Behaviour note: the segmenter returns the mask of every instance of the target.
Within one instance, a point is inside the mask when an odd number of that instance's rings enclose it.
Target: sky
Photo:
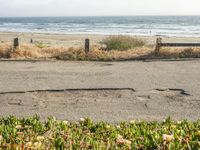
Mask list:
[[[200,0],[0,0],[0,17],[33,16],[124,16],[145,15],[200,15]]]

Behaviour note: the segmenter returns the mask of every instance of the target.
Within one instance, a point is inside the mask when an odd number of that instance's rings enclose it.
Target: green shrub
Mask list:
[[[135,38],[130,36],[125,36],[122,35],[118,36],[110,36],[106,38],[102,41],[102,44],[105,44],[106,48],[106,50],[126,50],[131,49],[137,47],[141,47],[145,45],[145,42],[143,40]]]
[[[49,47],[47,45],[42,42],[39,42],[35,43],[35,46],[39,48],[44,48]]]

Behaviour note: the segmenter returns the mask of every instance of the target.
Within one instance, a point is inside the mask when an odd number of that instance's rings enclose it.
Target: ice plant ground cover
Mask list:
[[[104,122],[94,122],[89,119],[82,118],[77,122],[60,121],[52,117],[45,122],[41,121],[38,116],[33,116],[35,117],[24,119],[17,119],[16,117],[0,118],[0,149],[16,149],[20,150],[27,149],[51,150],[58,149],[60,150],[65,149],[97,149],[117,149],[121,150],[126,149],[126,150],[133,149],[159,149],[163,150],[172,149],[187,149],[196,150],[200,149],[200,120],[191,122],[185,120],[181,121],[174,121],[169,118],[162,122],[158,122],[154,121],[150,122],[141,121],[137,120],[137,121],[132,120],[128,122],[124,122],[116,124],[111,124]]]

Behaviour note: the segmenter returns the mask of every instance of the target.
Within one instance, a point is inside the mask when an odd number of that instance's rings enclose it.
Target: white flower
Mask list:
[[[130,120],[130,124],[135,124],[135,120]]]
[[[24,135],[24,133],[22,132],[17,132],[17,135]]]
[[[19,145],[18,144],[15,148],[15,150],[20,150],[21,149]]]
[[[68,125],[69,122],[67,121],[62,121],[63,124]]]
[[[55,123],[57,119],[55,118],[57,117],[52,117],[52,118]]]
[[[124,139],[122,135],[117,135],[116,143],[117,142],[119,144],[124,144],[130,146],[131,145],[131,141],[130,141],[126,139]]]
[[[174,138],[173,135],[171,135],[163,134],[163,141],[171,142],[173,139]]]
[[[83,122],[85,121],[85,118],[80,118],[80,121]]]
[[[174,130],[176,127],[176,125],[171,125],[171,126]]]
[[[34,144],[33,144],[35,148],[40,148],[42,144],[41,142],[34,142]]]
[[[3,139],[3,136],[1,134],[0,136],[0,141],[4,140]]]
[[[197,132],[200,137],[200,130]]]
[[[120,125],[117,125],[116,128],[119,129],[121,128]]]
[[[128,145],[131,145],[131,141],[125,139],[124,143]]]
[[[45,139],[44,136],[37,136],[36,140],[37,138],[37,141],[41,141]]]
[[[106,125],[106,129],[110,129],[110,125]]]
[[[32,126],[25,125],[24,128],[32,128]]]
[[[155,135],[155,138],[158,139],[160,137],[157,135]]]
[[[119,139],[123,138],[123,136],[119,134],[117,135],[117,139]]]
[[[22,125],[16,125],[15,129],[16,128],[17,129],[21,129],[22,127]]]
[[[32,146],[32,142],[28,142],[24,145],[27,147],[31,147]]]

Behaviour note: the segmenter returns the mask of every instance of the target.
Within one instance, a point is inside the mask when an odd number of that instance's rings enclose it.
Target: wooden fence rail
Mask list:
[[[200,43],[162,43],[162,38],[157,38],[156,42],[155,55],[159,55],[160,48],[163,47],[200,47]]]

